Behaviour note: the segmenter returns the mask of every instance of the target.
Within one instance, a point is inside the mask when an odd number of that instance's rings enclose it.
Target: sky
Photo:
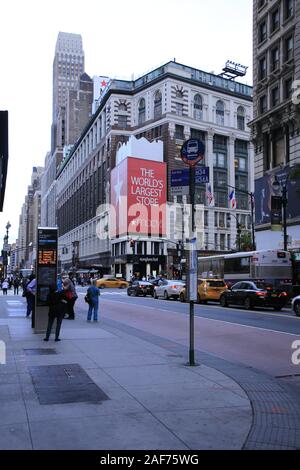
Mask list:
[[[252,85],[252,0],[115,0],[111,1],[95,0],[12,0],[4,2],[0,0],[1,8],[0,49],[0,110],[9,110],[9,165],[5,199],[3,211],[0,215],[0,246],[5,232],[6,222],[10,221],[9,243],[13,243],[18,235],[19,217],[30,180],[33,166],[43,166],[45,156],[50,147],[52,108],[52,71],[56,40],[59,31],[81,34],[85,56],[85,71],[91,76],[100,75],[131,80],[133,73],[135,78],[175,58],[177,62],[209,72],[220,73],[228,59],[249,67],[247,75],[242,81]]]

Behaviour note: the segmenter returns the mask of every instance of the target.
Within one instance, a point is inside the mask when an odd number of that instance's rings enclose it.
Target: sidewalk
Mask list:
[[[95,324],[85,322],[86,315],[79,312],[75,321],[63,321],[61,342],[54,342],[54,337],[47,343],[42,341],[43,335],[35,335],[31,329],[31,320],[25,318],[24,299],[11,297],[7,318],[0,312],[0,339],[5,341],[7,349],[7,364],[0,367],[0,449],[153,450],[185,450],[263,448],[300,448],[300,408],[294,396],[271,378],[247,368],[242,368],[199,353],[206,360],[196,367],[186,367],[188,355],[181,347],[163,338],[154,337],[109,320],[105,320]],[[264,401],[274,408],[270,413],[261,405]],[[240,377],[243,388],[232,377],[236,374]],[[275,428],[281,432],[272,437]],[[288,404],[293,403],[289,411]],[[265,429],[270,429],[269,436]],[[228,374],[222,371],[227,368]]]

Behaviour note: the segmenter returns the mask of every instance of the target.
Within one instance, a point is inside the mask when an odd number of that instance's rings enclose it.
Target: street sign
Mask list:
[[[189,186],[172,186],[171,188],[171,192],[172,196],[180,196],[189,195]]]
[[[185,141],[181,149],[181,157],[184,163],[185,163],[192,167],[196,165],[198,162],[203,160],[205,152],[205,147],[201,140],[195,139],[190,139],[186,141]]]
[[[197,288],[197,250],[196,245],[197,241],[196,238],[190,240],[189,244],[188,261],[188,271],[187,296],[189,301],[197,301],[198,297]]]
[[[195,183],[197,184],[201,184],[208,183],[209,181],[209,167],[196,167],[195,176]]]
[[[4,244],[3,247],[3,251],[10,252],[11,249],[11,245],[9,244]]]
[[[174,187],[185,186],[189,186],[189,171],[188,167],[183,169],[177,170],[172,170],[171,173],[171,188]],[[196,165],[195,170],[195,183],[197,184],[201,184],[208,183],[209,181],[209,167],[197,167]]]
[[[171,170],[171,187],[186,186],[190,185],[189,184],[189,170],[187,169],[181,169],[177,170]]]

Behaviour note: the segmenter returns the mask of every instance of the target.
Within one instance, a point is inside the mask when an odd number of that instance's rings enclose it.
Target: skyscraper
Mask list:
[[[52,119],[51,152],[53,152],[56,147],[64,145],[65,131],[64,114],[68,90],[77,88],[79,78],[84,72],[84,53],[82,45],[82,37],[78,34],[59,32],[56,44],[53,66],[53,96]]]

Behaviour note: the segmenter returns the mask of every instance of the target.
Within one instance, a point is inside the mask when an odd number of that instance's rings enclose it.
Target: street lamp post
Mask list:
[[[288,200],[287,199],[287,186],[286,181],[284,182],[279,182],[276,176],[275,179],[273,183],[273,187],[277,192],[281,187],[281,202],[282,206],[283,224],[283,239],[284,251],[287,251],[288,247],[288,243],[287,224],[287,214],[286,212]]]

